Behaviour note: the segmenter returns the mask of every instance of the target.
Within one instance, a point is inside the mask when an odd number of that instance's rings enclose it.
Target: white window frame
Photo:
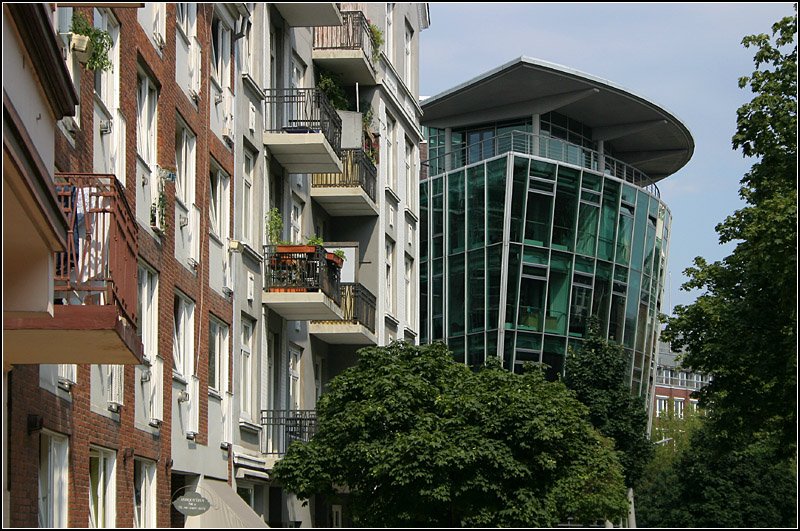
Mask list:
[[[176,133],[176,199],[187,209],[194,204],[196,156],[196,148],[197,138],[183,122],[179,121]]]
[[[406,20],[404,34],[404,70],[406,85],[410,91],[413,91],[412,82],[413,84],[412,51],[413,36],[414,32],[413,29]]]
[[[143,264],[139,264],[137,277],[138,295],[138,320],[137,333],[141,339],[143,346],[143,357],[147,362],[154,360],[158,352],[158,274]]]
[[[166,46],[166,3],[152,3],[152,35],[153,41],[156,47],[161,50]]]
[[[393,54],[394,50],[393,29],[393,19],[394,3],[386,3],[385,30],[385,53],[390,63],[394,64],[394,58]]]
[[[682,398],[674,398],[674,402],[675,414],[676,418],[680,419],[684,419],[684,414],[685,400]]]
[[[251,245],[253,244],[253,173],[255,158],[251,152],[245,149],[243,164],[243,195],[242,218],[242,240]]]
[[[104,364],[98,365],[101,387],[104,394],[104,398],[108,405],[108,409],[113,412],[118,413],[120,408],[124,405],[124,365]]]
[[[68,527],[69,491],[69,439],[65,436],[44,430],[40,436],[38,487],[38,519],[39,527],[62,528]]]
[[[225,323],[218,319],[211,317],[209,327],[209,363],[214,357],[214,370],[209,366],[209,377],[208,386],[221,394],[228,390],[227,381],[227,364],[228,336],[229,328]]]
[[[116,453],[112,450],[91,446],[90,450],[89,483],[89,527],[96,528],[106,528],[115,527],[116,523]],[[93,478],[92,460],[98,460],[97,477]],[[97,509],[93,502],[96,498]]]
[[[396,145],[395,138],[397,123],[393,117],[387,113],[386,118],[386,180],[386,186],[393,190],[396,190],[396,160],[395,153]]]
[[[150,170],[152,176],[156,168],[157,158],[158,100],[158,89],[147,74],[139,72],[137,76],[137,135],[136,140],[137,154]]]
[[[134,461],[134,480],[133,484],[134,502],[133,506],[134,528],[152,528],[157,527],[156,512],[156,499],[157,495],[156,482],[156,464],[152,461],[137,458]]]
[[[112,40],[112,46],[108,53],[108,57],[112,65],[112,69],[95,72],[95,91],[113,119],[116,115],[116,111],[119,106],[119,82],[120,62],[119,58],[120,48],[119,44],[120,30],[120,25],[111,12],[109,8],[94,8],[94,27],[108,32]]]
[[[395,298],[393,274],[395,243],[387,238],[385,246],[385,260],[386,304],[386,310],[389,314],[394,315],[395,309]]]
[[[656,398],[656,417],[659,418],[665,415],[669,408],[669,397],[657,395]]]
[[[229,194],[229,190],[230,178],[226,173],[219,169],[212,168],[210,175],[209,217],[212,234],[224,243],[229,234],[230,201]]]
[[[297,197],[293,195],[292,200],[290,218],[291,243],[298,244],[302,243],[303,212],[304,206],[302,202]]]
[[[252,385],[253,367],[252,344],[255,325],[251,319],[243,316],[241,323],[239,384],[238,386],[240,397],[240,418],[249,421],[252,419]]]
[[[197,3],[176,3],[176,25],[185,38],[187,42],[191,43],[191,41],[196,35]]]
[[[289,378],[288,395],[288,401],[289,409],[293,411],[299,410],[301,405],[300,394],[300,362],[302,355],[302,350],[297,347],[289,345],[289,355],[288,374]]]
[[[80,88],[81,84],[81,71],[80,64],[76,55],[72,50],[71,34],[70,30],[74,11],[74,8],[55,4],[55,25],[58,33],[61,38],[65,62],[77,96],[78,102],[75,107],[75,111],[74,116],[64,116],[63,122],[71,133],[80,128],[81,122]]]
[[[211,32],[211,76],[219,88],[224,89],[228,88],[231,83],[230,79],[231,45],[231,30],[220,15],[215,12],[212,21]],[[216,22],[216,29],[213,27]]]
[[[405,307],[405,315],[406,325],[410,328],[414,329],[415,325],[414,318],[414,295],[413,284],[414,272],[413,260],[410,256],[405,256]]]
[[[414,162],[414,148],[413,143],[406,138],[405,155],[405,169],[406,191],[406,205],[408,209],[414,212],[416,204]]]
[[[187,380],[194,375],[194,311],[195,303],[183,295],[176,292],[174,297],[173,318],[173,373]]]

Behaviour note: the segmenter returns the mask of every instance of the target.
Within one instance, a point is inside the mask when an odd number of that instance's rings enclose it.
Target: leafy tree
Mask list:
[[[706,290],[692,305],[677,307],[664,335],[676,350],[687,349],[681,364],[714,377],[700,393],[700,402],[709,410],[701,428],[691,435],[690,444],[671,467],[663,470],[648,501],[639,501],[639,515],[645,515],[646,524],[659,526],[790,527],[797,526],[797,418],[797,348],[797,246],[797,6],[794,14],[772,25],[774,42],[765,34],[744,37],[743,46],[756,48],[754,73],[740,79],[740,88],[750,87],[755,97],[739,109],[733,147],[758,160],[741,181],[740,195],[747,204],[716,227],[722,243],[738,242],[732,254],[720,262],[708,263],[700,257],[685,273],[690,277],[684,288]]]
[[[601,336],[597,319],[591,318],[589,325],[589,332],[579,352],[570,348],[566,363],[565,385],[575,392],[578,399],[589,408],[589,418],[593,426],[606,436],[614,440],[616,448],[620,453],[620,461],[624,468],[626,485],[631,488],[637,483],[653,453],[653,448],[647,436],[647,412],[643,399],[631,394],[626,375],[627,362],[623,348],[619,345],[610,343]]]
[[[355,525],[388,527],[517,526],[553,526],[570,518],[585,522],[619,518],[627,509],[622,470],[611,442],[596,432],[586,419],[587,411],[560,382],[547,382],[540,370],[530,370],[520,375],[503,370],[495,359],[477,372],[453,361],[445,345],[437,344],[419,347],[396,341],[390,346],[361,349],[358,363],[333,379],[318,404],[318,431],[308,444],[294,443],[274,469],[276,479],[303,500],[315,495],[335,496],[335,486],[347,486],[349,511]]]

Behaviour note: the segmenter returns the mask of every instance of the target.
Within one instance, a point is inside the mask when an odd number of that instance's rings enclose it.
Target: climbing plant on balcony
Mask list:
[[[341,76],[321,69],[318,72],[318,78],[316,88],[323,93],[334,108],[338,110],[347,110],[349,107],[349,102],[344,90],[342,87]]]
[[[370,21],[369,25],[371,44],[372,42],[372,56],[371,58],[373,62],[377,62],[378,58],[380,57],[381,49],[384,43],[384,38],[382,30],[374,24],[373,25]]]
[[[89,37],[91,53],[86,63],[86,68],[95,71],[106,71],[113,69],[113,64],[109,57],[110,50],[113,45],[113,41],[111,36],[108,32],[95,27],[91,24],[83,13],[77,12],[73,16],[70,30],[73,34],[86,36]]]

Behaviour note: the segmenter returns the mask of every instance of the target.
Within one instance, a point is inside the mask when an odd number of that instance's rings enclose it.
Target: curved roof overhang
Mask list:
[[[423,111],[422,125],[439,128],[451,127],[455,128],[555,111],[578,121],[592,128],[594,141],[602,141],[613,149],[616,157],[644,172],[655,182],[676,172],[690,160],[694,150],[694,141],[687,127],[669,111],[631,92],[608,81],[558,65],[526,57],[521,57],[420,103]]]

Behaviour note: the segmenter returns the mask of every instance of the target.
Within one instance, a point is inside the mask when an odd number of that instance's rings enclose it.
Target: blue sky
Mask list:
[[[791,3],[633,4],[430,3],[431,26],[421,33],[420,95],[433,96],[523,55],[563,65],[610,81],[665,108],[685,123],[696,141],[693,158],[682,170],[659,183],[661,194],[673,214],[667,302],[671,306],[691,303],[699,293],[679,290],[685,279],[683,272],[697,255],[710,260],[723,259],[733,248],[719,245],[714,226],[743,205],[738,195],[739,181],[753,163],[732,149],[731,139],[736,127],[736,108],[753,98],[748,89],[738,89],[738,78],[753,72],[753,49],[745,49],[740,43],[745,34],[770,33],[773,22],[794,13]]]

